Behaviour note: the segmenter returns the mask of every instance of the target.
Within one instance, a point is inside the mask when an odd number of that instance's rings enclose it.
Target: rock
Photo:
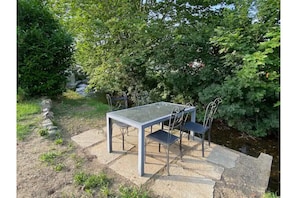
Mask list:
[[[86,94],[85,90],[87,86],[87,84],[79,84],[77,88],[76,87],[76,92],[81,95],[83,96],[87,96],[87,92]]]
[[[53,126],[48,126],[48,130],[50,131],[51,130],[57,130],[59,128],[56,126],[51,125]]]
[[[47,108],[48,109],[50,109],[52,104],[52,103],[51,99],[44,99],[43,101],[42,99],[41,105],[43,110]]]
[[[46,119],[53,119],[53,115],[54,117],[53,112],[49,111],[43,113],[43,118]]]
[[[53,137],[58,133],[58,130],[56,129],[51,129],[49,130],[48,131],[48,136]]]

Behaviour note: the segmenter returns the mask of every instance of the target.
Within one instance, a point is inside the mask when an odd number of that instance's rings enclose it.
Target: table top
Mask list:
[[[184,105],[166,102],[156,102],[158,103],[146,104],[148,105],[139,106],[121,110],[111,112],[107,113],[108,116],[117,120],[122,121],[128,124],[128,123],[133,125],[133,123],[137,125],[143,125],[147,123],[151,123],[155,121],[160,121],[160,119],[164,119],[169,118],[167,117],[171,115],[172,110],[177,107],[181,109],[185,109],[185,112],[193,111],[196,108],[194,107]]]

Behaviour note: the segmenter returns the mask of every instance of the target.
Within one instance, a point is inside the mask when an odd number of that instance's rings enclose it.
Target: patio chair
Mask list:
[[[210,132],[213,120],[214,113],[216,112],[217,108],[216,102],[212,101],[207,105],[205,113],[203,124],[198,123],[190,121],[188,121],[188,118],[189,114],[186,115],[184,120],[184,124],[182,125],[181,130],[185,131],[189,131],[188,135],[188,139],[189,139],[190,131],[193,131],[194,134],[192,135],[198,135],[203,137],[201,137],[202,141],[202,155],[204,158],[204,145],[205,133],[209,132],[208,133],[208,138],[209,144],[210,146]],[[191,106],[192,106],[191,102],[186,105]]]
[[[170,146],[179,140],[180,140],[179,147],[181,160],[182,158],[182,150],[181,143],[182,135],[181,126],[183,122],[184,110],[185,109],[174,108],[172,111],[169,122],[168,130],[160,129],[147,135],[146,137],[151,140],[159,143],[159,153],[160,151],[161,144],[167,147],[167,173],[169,176],[169,150]],[[174,129],[177,129],[175,128],[179,128],[180,137],[173,134]]]
[[[138,106],[145,105],[150,103],[150,99],[149,94],[147,91],[137,91],[137,90],[133,92],[132,97],[131,97],[136,106]]]
[[[106,94],[106,98],[109,106],[109,111],[112,111],[124,109],[128,108],[128,100],[127,96],[125,92],[123,92],[122,96],[116,97],[118,96],[111,96],[110,94]],[[115,120],[113,120],[113,123],[119,127],[122,135],[122,150],[124,150],[124,136],[126,132],[128,136],[128,129],[129,125],[126,124]]]
[[[214,112],[214,115],[217,111],[218,107],[221,102],[222,104],[222,99],[219,97],[215,99],[214,102],[216,104],[216,108]]]

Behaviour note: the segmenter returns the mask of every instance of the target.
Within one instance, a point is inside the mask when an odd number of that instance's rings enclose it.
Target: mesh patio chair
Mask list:
[[[168,130],[160,129],[147,135],[146,137],[151,140],[159,143],[159,153],[161,149],[161,144],[167,147],[167,162],[166,164],[167,166],[167,173],[169,176],[169,150],[170,146],[179,140],[180,140],[179,147],[181,160],[182,158],[182,148],[181,144],[182,136],[181,126],[183,122],[184,110],[185,109],[174,108],[172,111],[169,122],[169,125]],[[179,128],[180,137],[173,134],[174,129],[177,129],[175,128]]]
[[[150,103],[151,102],[150,99],[149,93],[146,91],[136,91],[138,90],[134,91],[131,98],[132,100],[135,104],[137,106],[145,105]]]
[[[122,96],[111,96],[110,94],[106,94],[106,98],[109,106],[109,111],[114,111],[128,108],[128,100],[127,96],[125,92],[123,92]],[[122,135],[122,150],[124,150],[124,136],[126,132],[128,136],[128,131],[129,125],[126,124],[115,120],[113,120],[113,123],[119,127]]]
[[[202,141],[202,155],[204,158],[204,145],[205,133],[209,132],[208,133],[208,138],[209,144],[210,146],[210,132],[213,120],[214,113],[216,112],[217,108],[216,103],[213,101],[212,101],[207,105],[204,117],[204,119],[203,124],[190,121],[188,121],[188,118],[189,114],[186,115],[184,120],[184,124],[182,125],[181,130],[185,131],[193,131],[194,135],[198,135],[203,137],[201,137]],[[186,105],[191,106],[192,106],[191,102]],[[189,138],[190,132],[188,134],[188,140]]]

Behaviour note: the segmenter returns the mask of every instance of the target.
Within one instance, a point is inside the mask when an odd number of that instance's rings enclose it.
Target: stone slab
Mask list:
[[[187,156],[183,156],[182,160],[178,160],[177,164],[182,167],[186,169],[190,170],[206,177],[209,178],[216,180],[220,180],[221,178],[221,176],[224,170],[224,168],[215,164],[211,163],[208,162],[200,158],[190,156],[186,155]]]
[[[108,142],[104,141],[98,144],[92,146],[87,149],[90,153],[92,155],[96,155],[99,162],[99,163],[107,165],[108,164],[109,164],[121,156],[127,153],[127,151],[133,148],[135,146],[126,142],[125,143],[125,150],[122,150],[122,140],[116,137],[114,137],[113,140],[113,151],[112,153],[108,153],[107,148],[107,143]]]
[[[93,129],[86,131],[70,138],[76,143],[83,148],[86,148],[91,146],[97,143],[104,141],[106,139],[106,135],[105,134],[102,130],[97,129]]]
[[[164,168],[165,164],[162,162],[153,158],[146,156],[145,168],[144,169],[144,174],[142,177],[138,175],[138,157],[137,153],[126,153],[128,154],[122,156],[109,166],[109,168],[113,169],[114,171],[128,179],[135,184],[139,186],[143,185],[144,184],[159,171]]]
[[[207,161],[217,164],[221,165],[226,168],[231,168],[235,167],[236,161],[240,156],[239,154],[224,147],[218,145],[214,145],[216,146],[213,146],[210,152],[206,158]]]
[[[171,175],[167,176],[167,171],[162,175],[156,179],[154,183],[150,188],[154,193],[160,197],[175,197],[184,198],[195,197],[208,198],[213,197],[213,193],[214,189],[215,181],[207,178],[195,172],[190,171],[179,166],[175,164],[170,164],[170,174]]]

